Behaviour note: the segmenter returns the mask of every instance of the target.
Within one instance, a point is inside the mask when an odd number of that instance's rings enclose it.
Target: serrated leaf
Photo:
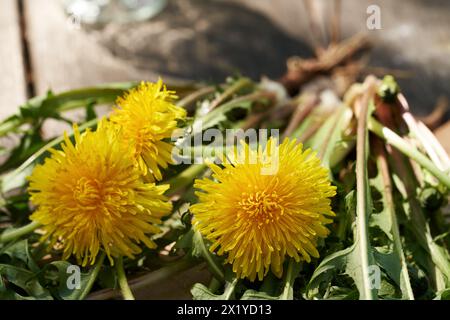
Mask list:
[[[228,272],[226,278],[228,279],[225,283],[225,288],[224,292],[220,295],[215,294],[208,289],[207,287],[200,283],[196,283],[191,290],[192,295],[194,300],[231,300],[234,296],[235,288],[238,282],[238,278],[234,278],[233,272]]]
[[[6,285],[1,276],[0,277],[0,300],[35,300],[35,298],[31,297],[26,297],[19,294],[14,291],[15,290],[9,289],[6,286]]]
[[[211,292],[207,287],[200,283],[197,283],[192,287],[191,292],[192,295],[194,300],[223,300],[224,298],[224,294],[220,295],[217,295]]]
[[[354,274],[353,269],[358,270],[358,268],[352,268],[352,265],[348,270],[347,266],[350,260],[350,256],[354,251],[356,247],[356,242],[353,245],[347,248],[334,253],[324,258],[317,268],[315,270],[307,286],[306,290],[306,294],[308,298],[313,298],[318,296],[319,292],[319,288],[322,283],[331,283],[332,278],[338,273],[344,271],[345,273],[347,269],[350,273],[349,275]],[[359,278],[357,276],[355,280],[355,285]]]
[[[57,269],[58,275],[59,284],[58,289],[58,295],[60,299],[67,300],[77,300],[83,297],[87,294],[86,290],[89,290],[88,286],[95,268],[93,268],[87,273],[80,272],[80,287],[78,288],[70,289],[68,283],[69,278],[74,274],[67,271],[72,264],[66,261],[54,261],[47,266],[47,268],[54,267]]]
[[[380,171],[378,171],[378,175],[374,178],[370,179],[370,185],[378,191],[381,195],[381,200],[383,207],[381,211],[376,213],[374,212],[370,217],[369,223],[370,227],[377,227],[381,229],[385,233],[387,237],[391,240],[393,239],[392,230],[392,217],[388,207],[385,192],[386,192],[382,177]]]
[[[245,291],[241,298],[241,300],[280,300],[280,296],[271,296],[264,292],[260,292],[255,290],[251,290],[251,289]]]
[[[34,273],[38,273],[40,270],[37,264],[36,264],[29,251],[28,240],[27,239],[14,243],[4,248],[0,252],[0,256],[4,255],[8,256],[11,260],[17,259],[21,261]]]
[[[403,287],[401,276],[402,268],[401,261],[398,257],[397,253],[390,250],[384,253],[382,248],[375,248],[374,255],[377,262],[394,282],[396,283],[398,287],[402,289],[402,291],[407,291]],[[413,297],[410,297],[407,292],[403,292],[403,297],[409,299],[413,299]],[[408,279],[409,282],[409,276]]]
[[[413,167],[406,157],[397,153],[394,149],[393,154],[394,159],[393,164],[396,178],[394,178],[395,185],[403,197],[403,208],[408,220],[408,225],[415,237],[415,242],[416,240],[428,255],[422,265],[426,269],[429,274],[439,273],[435,278],[435,288],[441,288],[450,286],[450,258],[446,249],[434,241],[429,224],[424,211],[421,207],[417,192],[419,184],[415,175]],[[420,253],[420,251],[415,250],[414,253]],[[399,164],[399,159],[404,162]]]
[[[29,298],[33,298],[41,300],[51,300],[53,299],[49,291],[42,287],[40,283],[36,274],[28,270],[21,268],[9,265],[4,264],[0,264],[0,276],[7,280],[9,282],[20,288],[28,294]],[[23,296],[18,293],[20,297]]]
[[[238,108],[242,109],[249,110],[253,104],[253,101],[232,101],[225,104],[212,111],[203,117],[199,117],[194,123],[193,126],[198,126],[197,121],[201,121],[203,131],[204,130],[219,125],[219,124],[228,120],[226,115],[233,110]]]
[[[387,246],[390,250],[383,250],[377,247],[374,253],[378,263],[395,282],[402,292],[402,298],[406,299],[413,300],[414,296],[411,285],[402,245],[392,191],[392,184],[387,162],[384,151],[380,148],[380,153],[377,158],[377,163],[378,173],[376,177],[371,180],[371,185],[380,192],[383,208],[380,213],[374,214],[370,217],[370,226],[379,228],[387,235],[389,242]]]
[[[206,243],[199,231],[194,231],[192,239],[192,255],[195,257],[204,259],[207,263],[209,269],[218,280],[225,280],[225,274],[224,269],[217,256],[210,252],[209,248],[209,244]]]
[[[193,244],[193,240],[194,232],[192,228],[191,228],[179,238],[175,245],[176,248],[183,249],[189,249],[191,248]],[[198,252],[194,253],[197,254],[197,253]]]
[[[305,143],[305,146],[319,151],[319,154],[322,160],[322,165],[328,168],[332,167],[339,163],[353,147],[355,143],[355,139],[349,139],[345,138],[344,133],[350,124],[353,114],[352,110],[347,105],[341,105],[335,114],[327,118],[327,119],[314,136]]]

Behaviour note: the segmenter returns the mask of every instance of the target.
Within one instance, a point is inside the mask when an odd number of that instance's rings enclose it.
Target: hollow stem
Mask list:
[[[292,258],[289,262],[287,271],[286,272],[285,280],[284,284],[283,291],[280,297],[281,300],[293,300],[293,288],[295,280],[300,270],[299,264],[293,259]]]
[[[238,278],[234,278],[233,281],[227,284],[224,294],[224,300],[231,300],[232,297],[234,293],[236,286],[238,282]]]
[[[118,278],[119,286],[124,300],[135,300],[135,299],[128,284],[123,265],[123,258],[121,257],[116,259],[116,270]]]
[[[84,300],[88,294],[90,292],[95,281],[96,280],[102,265],[106,255],[103,251],[100,256],[98,256],[97,260],[93,269],[90,275],[87,283],[84,289],[80,295],[78,299],[80,300]]]
[[[372,117],[370,117],[368,123],[368,129],[388,143],[397,149],[402,153],[408,157],[415,161],[422,167],[426,169],[445,185],[446,187],[450,189],[450,175],[447,173],[440,170],[436,167],[434,163],[430,160],[414,147],[394,132],[388,128],[384,126]]]
[[[192,183],[196,177],[202,173],[206,168],[206,165],[201,164],[195,165],[195,164],[190,166],[179,174],[173,178],[166,182],[171,185],[170,193],[173,194],[180,190],[181,189],[186,187]]]
[[[32,232],[36,229],[41,226],[41,224],[37,222],[34,221],[22,227],[10,230],[7,230],[3,232],[0,236],[0,243],[5,243],[10,242],[16,239],[28,234]]]

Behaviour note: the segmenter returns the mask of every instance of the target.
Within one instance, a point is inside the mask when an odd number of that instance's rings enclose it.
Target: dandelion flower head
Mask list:
[[[212,179],[206,178],[195,181],[199,202],[191,207],[194,227],[211,243],[210,251],[216,251],[218,255],[226,255],[226,263],[232,264],[233,270],[239,278],[247,278],[254,282],[256,276],[261,281],[270,269],[276,276],[281,277],[286,257],[310,262],[312,257],[319,257],[316,240],[327,237],[329,231],[325,225],[332,222],[333,213],[330,198],[335,195],[335,187],[331,185],[327,169],[321,166],[320,160],[311,149],[305,150],[294,140],[286,139],[278,146],[275,139],[270,139],[265,148],[252,149],[244,142],[239,156],[220,167],[214,164],[209,165],[213,172]],[[270,165],[270,159],[276,159],[279,168],[272,174],[263,174],[264,167]]]
[[[163,193],[168,189],[167,185],[157,186],[153,183],[144,183],[140,169],[135,166],[133,154],[123,142],[122,130],[107,120],[102,120],[94,132],[88,130],[81,134],[76,126],[74,126],[74,144],[66,134],[60,150],[51,149],[51,156],[41,165],[37,165],[29,178],[30,183],[29,188],[32,203],[37,206],[37,210],[31,215],[31,219],[42,224],[45,231],[42,241],[49,240],[50,247],[58,243],[63,247],[63,260],[74,255],[83,266],[94,262],[99,250],[104,250],[112,263],[112,257],[127,256],[132,258],[142,250],[139,246],[140,241],[152,249],[156,245],[151,239],[151,235],[161,232],[157,226],[161,217],[169,213],[173,207]]]
[[[172,162],[172,154],[173,144],[168,141],[171,137],[178,124],[178,120],[183,120],[186,116],[186,110],[175,105],[173,101],[177,98],[174,91],[167,90],[161,79],[156,83],[144,82],[121,97],[117,98],[117,103],[118,107],[114,109],[110,117],[111,121],[120,125],[123,129],[126,142],[134,146],[136,162],[138,166],[147,178],[162,180],[162,174],[160,168],[167,168],[168,164]]]

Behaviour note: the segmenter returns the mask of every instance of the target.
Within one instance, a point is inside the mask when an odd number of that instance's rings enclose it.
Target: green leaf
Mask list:
[[[31,297],[25,297],[13,291],[15,290],[9,289],[7,288],[5,283],[1,276],[0,277],[0,300],[35,300],[35,298]]]
[[[348,128],[351,122],[353,115],[352,109],[345,105],[341,105],[336,113],[327,118],[327,119],[314,136],[305,143],[305,146],[319,151],[319,155],[322,160],[322,165],[328,168],[333,167],[342,160],[349,151],[354,147],[355,141],[346,137],[344,133]]]
[[[238,108],[246,110],[249,110],[253,104],[256,96],[257,98],[258,96],[254,94],[247,97],[241,97],[224,104],[217,108],[213,110],[209,113],[204,116],[198,116],[192,125],[194,129],[201,124],[203,130],[216,126],[228,120],[227,114],[233,110]]]
[[[224,294],[220,295],[217,295],[211,292],[207,287],[200,283],[196,283],[191,290],[191,294],[192,294],[194,300],[224,300]]]
[[[95,106],[95,102],[91,102],[86,105],[86,115],[85,120],[88,121],[95,119],[97,116],[94,108]]]
[[[8,256],[13,262],[17,259],[23,262],[25,266],[33,272],[37,274],[40,270],[38,266],[34,260],[31,256],[29,251],[28,240],[27,239],[14,243],[4,248],[0,252],[0,257],[4,255]]]
[[[356,192],[352,189],[346,196],[341,195],[344,199],[343,204],[343,208],[337,216],[339,220],[338,221],[337,237],[343,242],[347,237],[347,230],[351,230],[351,225],[354,220],[356,211]]]
[[[90,291],[93,279],[92,278],[96,276],[95,271],[95,267],[91,268],[89,272],[85,273],[80,271],[80,284],[79,288],[70,289],[68,283],[69,278],[75,274],[71,272],[68,272],[68,268],[73,265],[66,261],[54,261],[47,266],[47,272],[49,272],[52,267],[56,268],[58,276],[58,283],[57,294],[59,299],[68,300],[78,300],[84,298]]]
[[[307,286],[306,291],[306,295],[309,299],[320,296],[320,286],[324,283],[331,284],[332,279],[334,278],[336,274],[342,271],[346,273],[351,276],[356,274],[355,273],[359,268],[350,264],[353,259],[351,259],[351,255],[355,253],[354,252],[356,247],[356,243],[347,248],[334,253],[324,258],[317,268],[315,270]],[[354,278],[355,284],[359,281],[359,275]]]
[[[400,288],[401,284],[401,274],[402,268],[401,261],[398,257],[397,253],[389,249],[384,248],[380,248],[376,247],[374,251],[374,256],[378,263],[389,276]],[[409,282],[409,277],[408,280]]]
[[[253,290],[250,289],[245,291],[241,298],[241,300],[280,300],[280,296],[272,296],[264,292],[260,292],[255,290]]]
[[[421,206],[417,192],[419,184],[415,175],[414,170],[410,163],[405,156],[393,153],[393,159],[392,163],[397,177],[394,181],[396,187],[401,194],[403,202],[402,205],[408,220],[408,226],[414,235],[416,241],[423,249],[427,254],[422,265],[427,271],[428,274],[441,273],[435,276],[435,288],[446,287],[450,286],[450,258],[446,249],[434,241],[432,233],[424,211]],[[421,252],[416,250],[414,253]]]
[[[21,116],[24,118],[38,119],[43,118],[54,117],[58,112],[72,109],[78,107],[83,107],[94,102],[97,104],[110,103],[115,101],[117,97],[121,95],[127,90],[131,88],[136,84],[133,83],[126,83],[122,84],[114,84],[95,87],[72,90],[58,94],[48,94],[44,96],[34,98],[28,101],[25,105],[21,106]]]
[[[235,294],[235,289],[238,282],[238,278],[235,278],[234,274],[231,270],[227,270],[229,271],[226,276],[225,289],[223,294],[219,295],[212,293],[207,287],[200,283],[196,283],[191,290],[192,295],[194,300],[230,300],[234,298]]]
[[[383,179],[379,171],[375,178],[370,179],[370,185],[379,193],[381,197],[380,201],[382,205],[382,210],[378,212],[373,212],[370,217],[369,221],[369,225],[371,228],[376,227],[383,231],[386,236],[391,240],[393,239],[392,230],[392,216],[389,208],[387,202],[385,191],[385,187],[383,183]]]
[[[0,169],[0,173],[3,173],[9,170],[17,167],[35,152],[45,145],[45,142],[41,139],[39,131],[32,131],[24,135],[21,140],[20,144],[13,148],[10,153],[7,160],[1,164]]]
[[[240,300],[294,300],[294,285],[295,281],[299,274],[302,266],[301,263],[297,263],[294,259],[290,259],[287,268],[284,273],[284,278],[282,284],[281,293],[278,295],[275,294],[276,289],[279,288],[279,280],[272,277],[274,276],[269,273],[266,277],[259,291],[249,289],[245,291]],[[278,282],[277,286],[275,284]]]
[[[387,161],[384,151],[380,148],[380,153],[377,158],[377,163],[378,171],[377,176],[370,181],[373,187],[377,189],[381,195],[381,202],[383,206],[381,212],[374,214],[370,217],[370,226],[379,228],[387,235],[388,239],[387,247],[393,249],[386,250],[379,248],[374,252],[378,263],[395,282],[401,289],[403,299],[413,300],[414,296],[411,285],[405,258],[399,228],[392,190],[392,184]]]
[[[371,280],[371,272],[372,268],[377,266],[373,253],[373,249],[370,242],[368,223],[372,210],[372,201],[371,192],[369,184],[367,164],[369,154],[367,120],[370,114],[369,109],[373,109],[373,102],[366,101],[358,120],[357,145],[356,179],[357,179],[356,202],[356,226],[354,230],[354,242],[352,246],[332,254],[325,258],[316,269],[313,274],[307,287],[306,295],[310,298],[317,297],[320,293],[320,286],[324,283],[331,285],[331,281],[337,272],[343,272],[352,278],[360,294],[360,299],[377,299],[377,290]],[[352,210],[352,206],[348,206]]]
[[[4,264],[0,264],[0,276],[7,280],[10,283],[23,290],[27,294],[29,298],[33,298],[41,300],[51,300],[53,299],[49,291],[42,287],[38,280],[38,278],[36,274],[26,269]],[[20,296],[24,296],[21,294],[16,292]],[[7,294],[5,295],[9,296],[12,294]]]
[[[306,288],[306,295],[308,299],[317,298],[321,298],[320,291],[320,286],[323,284],[328,284],[331,288],[333,285],[333,281],[336,281],[336,275],[338,275],[342,272],[352,278],[361,296],[361,292],[365,286],[362,280],[363,275],[361,270],[358,243],[356,241],[352,246],[332,254],[325,258],[315,270],[311,279]],[[377,264],[384,270],[388,270],[388,274],[393,278],[396,277],[399,282],[398,275],[400,273],[400,267],[399,262],[392,253],[390,254],[384,254],[381,252],[374,250],[374,256]],[[381,286],[379,290],[383,289],[383,282],[386,279],[380,278],[380,282]],[[337,297],[330,293],[328,299],[336,299]],[[347,298],[355,296],[351,293],[350,295],[344,294]],[[383,291],[384,296],[388,294]]]
[[[191,249],[193,245],[193,240],[194,232],[192,228],[190,228],[187,232],[180,236],[180,237],[177,242],[176,241],[175,247],[181,249]]]
[[[199,231],[195,231],[192,238],[192,255],[195,257],[204,259],[207,263],[209,269],[217,279],[222,281],[225,279],[225,275],[223,267],[216,255],[210,252],[209,247],[205,242]]]
[[[437,297],[433,300],[450,300],[450,288],[446,288],[448,289],[445,289],[439,292],[438,293],[436,296]]]
[[[362,109],[358,121],[357,135],[356,178],[357,186],[356,193],[357,203],[356,210],[356,223],[355,246],[356,250],[349,257],[353,264],[353,271],[350,275],[356,280],[356,284],[360,293],[360,298],[372,300],[377,298],[377,289],[371,286],[369,269],[375,265],[375,262],[370,242],[368,223],[372,210],[372,199],[369,185],[367,164],[369,155],[369,139],[367,125],[367,120],[370,115],[369,108],[373,110],[373,100],[362,101]]]

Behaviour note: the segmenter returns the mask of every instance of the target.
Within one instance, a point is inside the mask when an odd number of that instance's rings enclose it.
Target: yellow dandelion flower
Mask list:
[[[293,140],[287,139],[277,147],[275,140],[270,139],[265,149],[251,150],[248,145],[242,142],[243,147],[237,158],[241,161],[231,160],[222,167],[210,163],[214,180],[206,178],[195,182],[199,202],[191,207],[194,227],[205,237],[212,242],[210,249],[220,255],[227,254],[226,263],[232,264],[233,270],[239,278],[248,278],[253,282],[257,276],[261,281],[270,269],[276,276],[281,277],[286,255],[298,261],[303,260],[310,262],[311,257],[320,257],[316,247],[318,238],[325,238],[330,231],[324,226],[333,221],[328,218],[336,215],[332,212],[330,197],[335,196],[335,187],[330,184],[327,168],[321,167],[319,158],[310,149],[303,151],[302,145]],[[265,167],[269,166],[278,158],[278,169],[271,174],[262,174]]]
[[[169,138],[177,127],[177,120],[186,118],[186,110],[173,104],[173,100],[177,98],[174,92],[167,90],[161,79],[156,83],[142,82],[138,87],[131,90],[123,97],[118,98],[117,102],[118,108],[114,109],[110,119],[114,122],[122,126],[126,141],[134,146],[136,161],[143,174],[149,178],[155,177],[158,181],[162,179],[162,175],[159,167],[166,168],[172,161],[171,153],[174,146],[170,143],[163,140]]]
[[[133,155],[121,141],[121,132],[119,127],[103,119],[95,132],[87,131],[81,135],[76,125],[74,125],[75,144],[72,143],[66,134],[60,150],[51,150],[51,157],[47,158],[43,165],[37,165],[29,179],[30,183],[29,188],[32,203],[37,206],[37,210],[31,215],[31,219],[42,224],[45,231],[42,241],[49,239],[52,247],[59,241],[63,247],[63,260],[73,254],[84,267],[88,262],[93,263],[100,250],[104,250],[112,263],[112,257],[128,256],[132,258],[142,250],[138,245],[141,241],[151,249],[156,246],[149,236],[160,232],[156,224],[160,223],[160,218],[171,211],[171,204],[163,194],[168,189],[167,185],[157,186],[153,183],[143,183],[140,170],[134,165]]]

